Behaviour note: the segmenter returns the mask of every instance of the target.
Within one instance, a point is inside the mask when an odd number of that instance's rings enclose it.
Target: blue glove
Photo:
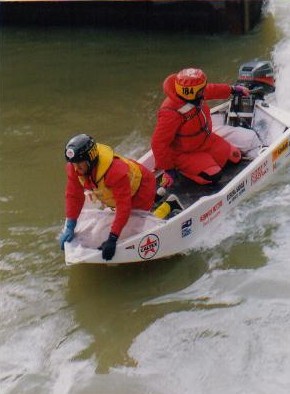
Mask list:
[[[76,226],[77,222],[77,220],[71,219],[66,219],[66,222],[62,233],[60,237],[60,244],[61,250],[64,250],[64,243],[67,242],[71,242],[74,237],[74,230]]]
[[[108,239],[102,243],[102,245],[97,249],[102,250],[102,258],[105,260],[111,260],[115,254],[116,249],[116,245],[118,238],[118,236],[113,233],[110,232]]]

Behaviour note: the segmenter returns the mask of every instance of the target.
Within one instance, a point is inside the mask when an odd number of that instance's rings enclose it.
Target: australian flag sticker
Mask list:
[[[192,220],[190,217],[190,219],[182,223],[181,228],[181,232],[182,238],[183,238],[191,234],[192,232]]]

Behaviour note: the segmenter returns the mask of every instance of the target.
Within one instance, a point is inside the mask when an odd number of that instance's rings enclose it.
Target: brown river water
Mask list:
[[[232,212],[200,250],[159,262],[110,267],[86,266],[66,267],[63,254],[59,248],[58,239],[64,220],[64,195],[65,177],[63,151],[66,140],[79,131],[92,134],[99,142],[112,145],[120,153],[137,158],[148,149],[158,106],[163,98],[161,84],[168,74],[189,66],[197,66],[204,69],[211,81],[231,83],[235,81],[240,64],[255,58],[274,60],[277,75],[277,102],[290,111],[290,44],[289,0],[273,0],[261,23],[246,36],[210,35],[79,28],[0,28],[0,166],[0,293],[0,394],[288,394],[290,385],[290,267],[289,263],[290,195],[290,171],[285,169],[259,193]]]

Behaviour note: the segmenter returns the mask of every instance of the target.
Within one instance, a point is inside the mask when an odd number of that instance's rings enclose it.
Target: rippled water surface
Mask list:
[[[257,28],[244,37],[222,36],[201,36],[182,33],[171,34],[90,29],[0,29],[1,106],[0,111],[0,210],[1,214],[0,311],[0,392],[4,394],[150,394],[288,394],[290,385],[290,267],[289,263],[290,193],[290,171],[286,168],[261,192],[232,212],[200,250],[156,263],[109,268],[93,266],[66,267],[57,240],[64,218],[64,187],[65,181],[63,151],[65,140],[80,130],[95,136],[98,141],[112,145],[122,154],[138,157],[147,150],[155,121],[155,112],[162,99],[161,83],[167,75],[184,67],[195,65],[204,69],[212,81],[234,82],[240,63],[256,58],[272,58],[276,67],[278,105],[289,110],[290,53],[289,0],[270,1],[270,11]]]

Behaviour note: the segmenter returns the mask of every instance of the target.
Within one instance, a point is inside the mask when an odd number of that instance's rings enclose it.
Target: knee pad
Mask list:
[[[216,183],[221,179],[222,173],[222,169],[218,166],[212,166],[201,172],[196,176],[194,180],[198,183],[201,184],[211,184]]]
[[[231,148],[229,157],[229,161],[230,161],[235,164],[239,163],[241,160],[241,154],[240,150],[236,147],[232,145],[231,144]]]

